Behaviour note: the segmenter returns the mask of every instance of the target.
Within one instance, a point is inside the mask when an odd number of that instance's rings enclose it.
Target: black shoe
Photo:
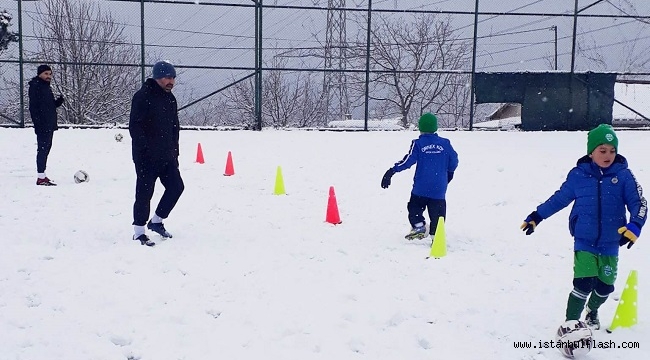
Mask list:
[[[155,244],[155,243],[148,238],[145,234],[142,234],[136,238],[135,236],[133,240],[139,240],[141,243],[141,245],[146,245],[151,247],[156,245]]]
[[[593,330],[599,330],[600,328],[600,324],[597,311],[589,310],[588,311],[585,318],[585,322],[588,327],[589,327]]]
[[[147,225],[147,228],[157,233],[162,237],[167,238],[172,238],[172,236],[165,228],[162,222],[160,223],[154,223],[150,220]]]

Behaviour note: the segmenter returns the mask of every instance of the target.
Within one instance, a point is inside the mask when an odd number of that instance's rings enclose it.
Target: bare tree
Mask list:
[[[292,73],[276,70],[271,70],[263,72],[262,105],[262,111],[263,125],[277,128],[318,126],[325,125],[325,103],[322,92],[322,84],[316,80],[316,74],[302,72]],[[252,80],[241,82],[226,90],[225,95],[228,100],[228,109],[234,113],[242,125],[249,127],[253,127],[255,119],[254,110],[254,86]],[[275,58],[271,67],[283,67],[285,59]]]
[[[9,122],[18,123],[17,119],[14,118],[19,111],[19,94],[18,85],[12,79],[8,79],[5,75],[6,68],[5,64],[0,63],[0,123]],[[7,50],[12,42],[18,42],[18,34],[9,30],[12,18],[10,14],[5,10],[0,10],[0,54]]]
[[[37,6],[36,32],[40,49],[33,57],[60,64],[54,71],[54,91],[62,93],[66,99],[64,106],[65,112],[64,121],[68,123],[83,124],[99,124],[125,121],[128,116],[131,97],[139,82],[139,72],[137,67],[122,66],[126,64],[135,64],[139,62],[137,46],[129,43],[122,24],[118,23],[109,12],[101,9],[97,3],[93,2],[65,0],[44,0]],[[113,66],[109,64],[121,64],[121,66]]]
[[[469,62],[470,44],[459,39],[453,29],[449,18],[440,19],[431,14],[417,16],[413,22],[406,21],[402,18],[391,18],[381,14],[373,18],[371,33],[371,42],[370,65],[372,69],[382,70],[382,73],[373,73],[371,79],[373,88],[370,96],[372,100],[390,103],[402,117],[402,125],[406,127],[423,112],[431,111],[435,112],[454,103],[461,103],[454,97],[466,95],[457,91],[465,89],[464,85],[458,81],[458,71]],[[359,36],[357,51],[359,66],[365,65],[365,51],[363,45],[366,30],[362,30]],[[357,94],[362,90],[357,87]]]
[[[18,34],[13,32],[9,31],[9,27],[11,26],[11,22],[12,18],[6,10],[2,10],[0,13],[0,54],[3,50],[7,50],[8,46],[11,42],[18,42]]]

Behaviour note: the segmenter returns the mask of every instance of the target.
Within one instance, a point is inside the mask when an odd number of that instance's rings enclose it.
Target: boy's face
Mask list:
[[[616,149],[612,145],[606,144],[602,144],[595,148],[594,151],[589,155],[592,159],[598,166],[602,168],[606,168],[610,166],[613,162],[615,158],[616,154]]]

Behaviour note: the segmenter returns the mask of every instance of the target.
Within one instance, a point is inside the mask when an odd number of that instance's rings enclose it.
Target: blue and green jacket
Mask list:
[[[586,251],[601,255],[618,255],[620,235],[617,230],[632,221],[641,229],[645,223],[647,216],[647,203],[643,195],[641,187],[632,173],[628,168],[627,160],[621,155],[617,155],[612,165],[606,168],[599,168],[588,155],[579,159],[576,166],[569,172],[565,181],[557,191],[546,201],[537,207],[537,211],[542,219],[546,219],[574,202],[569,218],[569,230],[574,239],[574,251]],[[626,207],[630,214],[629,221],[626,217]]]

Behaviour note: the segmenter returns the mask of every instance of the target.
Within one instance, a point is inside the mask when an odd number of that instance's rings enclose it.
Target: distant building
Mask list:
[[[521,104],[515,103],[504,103],[491,113],[486,116],[486,121],[481,122],[474,124],[474,128],[485,130],[511,130],[519,128],[521,125]]]
[[[497,109],[487,116],[487,120],[497,120],[516,117],[521,117],[521,104],[517,103],[505,103],[500,105]]]
[[[643,117],[650,118],[650,84],[638,84],[616,83],[614,87],[615,99],[627,106],[626,107],[614,101],[612,113],[612,125],[615,127],[650,127],[650,121]],[[498,130],[496,129],[507,130],[518,128],[521,124],[521,104],[515,103],[504,103],[486,117],[486,121],[474,124],[475,128],[482,129]]]
[[[637,84],[615,83],[615,99],[629,107],[635,111],[633,111],[614,101],[612,117],[613,115],[612,125],[616,127],[650,127],[650,121],[644,118],[650,118],[650,84]]]

